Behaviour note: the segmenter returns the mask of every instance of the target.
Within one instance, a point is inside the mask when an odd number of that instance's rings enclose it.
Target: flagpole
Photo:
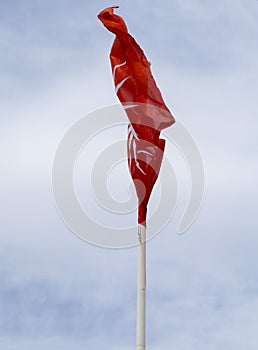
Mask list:
[[[146,319],[146,307],[145,309],[146,303],[146,226],[139,224],[138,227],[139,244],[138,245],[138,269],[137,292],[137,309],[136,332],[136,350],[145,350],[145,341]]]

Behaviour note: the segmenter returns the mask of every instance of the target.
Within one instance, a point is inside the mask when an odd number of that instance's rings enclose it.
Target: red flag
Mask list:
[[[126,112],[130,122],[128,129],[128,162],[129,168],[136,190],[139,202],[138,213],[138,224],[145,224],[146,220],[147,208],[148,202],[154,185],[157,179],[162,161],[165,144],[165,140],[159,138],[161,130],[175,123],[175,120],[165,103],[152,75],[149,63],[143,51],[132,36],[128,32],[125,22],[120,16],[114,14],[114,9],[119,7],[115,6],[104,9],[99,13],[98,17],[107,29],[116,35],[110,54],[110,58],[116,93],[120,101],[124,106]]]

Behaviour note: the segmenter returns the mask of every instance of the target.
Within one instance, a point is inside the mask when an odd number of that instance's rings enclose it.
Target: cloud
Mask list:
[[[77,239],[63,224],[56,211],[51,190],[51,173],[53,157],[58,144],[70,125],[92,110],[117,101],[113,93],[108,54],[113,39],[96,20],[96,13],[109,4],[105,1],[88,4],[82,1],[71,2],[67,0],[60,7],[50,2],[4,3],[1,12],[1,169],[1,282],[0,343],[3,349],[44,349],[99,348],[104,345],[111,350],[133,348],[135,328],[136,250],[115,251],[95,248]],[[122,4],[119,13],[125,17],[129,27],[150,58],[155,76],[168,104],[177,118],[184,123],[191,132],[203,155],[206,172],[206,194],[201,212],[191,229],[182,237],[176,237],[176,227],[185,204],[183,195],[175,216],[164,232],[148,243],[148,344],[150,348],[204,349],[233,348],[256,349],[257,269],[257,223],[255,190],[257,186],[256,97],[257,48],[254,44],[257,36],[257,5],[255,1],[244,4],[227,0],[214,3],[167,1],[158,6],[155,2],[137,1]],[[168,147],[168,154],[174,162],[179,175],[183,174],[173,148]]]

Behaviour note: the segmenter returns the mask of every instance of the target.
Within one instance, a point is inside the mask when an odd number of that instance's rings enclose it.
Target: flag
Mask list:
[[[110,52],[110,58],[116,94],[122,104],[129,119],[127,148],[128,154],[128,165],[135,186],[138,199],[138,223],[146,225],[147,206],[153,188],[158,176],[163,156],[165,145],[165,140],[160,138],[160,134],[161,130],[170,126],[175,123],[175,119],[167,107],[158,88],[151,72],[150,63],[147,59],[143,51],[132,36],[128,32],[127,26],[122,18],[114,13],[114,9],[119,7],[115,6],[104,9],[98,15],[98,17],[105,27],[116,36]]]

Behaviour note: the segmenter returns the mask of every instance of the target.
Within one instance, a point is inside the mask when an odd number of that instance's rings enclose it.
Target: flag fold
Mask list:
[[[136,190],[139,204],[138,209],[138,223],[146,225],[147,206],[153,188],[158,176],[163,156],[165,145],[165,140],[160,138],[160,131],[175,123],[175,119],[167,107],[157,86],[150,69],[150,64],[143,51],[132,36],[128,32],[127,26],[122,18],[114,13],[114,9],[119,7],[115,6],[104,9],[99,13],[98,17],[105,27],[116,36],[111,49],[110,58],[116,94],[122,104],[129,119],[127,148],[128,154],[128,165]]]

